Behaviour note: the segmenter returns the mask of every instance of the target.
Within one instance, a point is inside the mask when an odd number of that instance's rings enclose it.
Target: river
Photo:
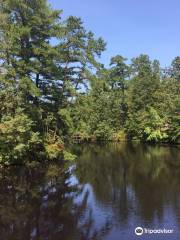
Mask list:
[[[107,144],[80,144],[69,146],[71,152],[77,155],[77,159],[73,162],[63,165],[56,163],[42,164],[32,164],[28,167],[16,166],[11,167],[1,170],[0,175],[0,240],[96,240],[106,240],[163,239],[167,239],[176,240],[180,239],[180,149],[176,146],[157,146],[144,145],[136,143],[111,143]],[[142,235],[138,236],[135,233],[135,227],[142,227]],[[167,233],[157,233],[157,231],[167,231]]]

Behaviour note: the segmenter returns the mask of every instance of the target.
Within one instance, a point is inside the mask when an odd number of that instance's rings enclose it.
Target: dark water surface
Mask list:
[[[145,145],[121,143],[117,144],[95,145],[95,144],[71,146],[71,151],[78,156],[77,160],[73,163],[63,167],[56,163],[44,164],[27,168],[23,167],[12,167],[8,169],[1,170],[0,175],[0,240],[88,240],[114,240],[155,239],[165,239],[180,240],[180,152],[178,147],[172,146],[151,146]],[[145,233],[140,236],[135,236],[134,229],[138,226],[148,229],[166,229],[173,230],[173,233],[159,234],[149,234]]]

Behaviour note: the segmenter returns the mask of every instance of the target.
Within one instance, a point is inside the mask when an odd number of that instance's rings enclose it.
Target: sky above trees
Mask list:
[[[153,0],[149,1],[139,0],[93,0],[89,1],[75,0],[64,0],[60,1],[54,0],[48,0],[54,9],[63,9],[64,11],[63,16],[74,15],[82,18],[87,29],[91,30],[98,36],[102,36],[107,43],[107,50],[103,54],[101,60],[106,66],[109,62],[110,58],[118,53],[125,56],[130,59],[142,53],[148,54],[151,58],[160,60],[162,66],[166,66],[170,65],[171,61],[180,51],[180,34],[179,29],[180,15],[179,11],[180,7],[180,0]]]

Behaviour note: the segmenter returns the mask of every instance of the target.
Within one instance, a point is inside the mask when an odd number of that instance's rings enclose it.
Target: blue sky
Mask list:
[[[130,59],[137,56],[142,53],[148,54],[151,58],[160,60],[162,66],[168,66],[174,57],[180,54],[180,0],[49,0],[53,8],[59,9],[63,9],[63,16],[64,18],[70,15],[81,17],[87,30],[91,30],[95,33],[96,37],[103,37],[107,44],[107,49],[101,58],[101,62],[107,65],[111,57],[119,54]]]

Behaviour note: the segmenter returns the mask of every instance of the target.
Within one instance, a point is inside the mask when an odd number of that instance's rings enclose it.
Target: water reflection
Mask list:
[[[77,145],[71,146],[71,150],[78,156],[76,163],[72,167],[55,164],[32,166],[28,168],[22,167],[14,167],[0,171],[0,240],[37,240],[57,240],[61,239],[66,240],[93,240],[106,239],[110,240],[137,239],[133,231],[136,226],[151,228],[165,227],[174,229],[174,234],[164,237],[164,235],[152,236],[144,235],[139,239],[177,239],[180,234],[180,152],[177,147],[154,146],[127,144],[123,144],[89,145]]]
[[[7,240],[13,240],[20,239],[24,240],[33,239],[90,239],[97,239],[96,236],[98,233],[93,225],[93,220],[91,214],[91,210],[87,208],[88,191],[84,192],[84,187],[79,185],[71,185],[70,180],[71,172],[61,166],[53,164],[46,166],[39,166],[28,169],[20,167],[3,170],[0,175],[0,239]],[[75,203],[76,196],[82,196],[79,202]],[[103,226],[103,230],[105,233],[105,229]]]
[[[98,206],[98,210],[94,209],[95,216],[104,211],[106,216],[111,219],[111,223],[113,228],[110,234],[108,234],[107,239],[134,239],[134,228],[139,225],[144,227],[155,228],[164,228],[162,227],[172,228],[176,231],[172,235],[165,239],[177,239],[180,234],[180,159],[179,150],[175,147],[126,144],[109,144],[104,146],[98,145],[94,145],[81,147],[77,147],[73,150],[81,156],[78,161],[75,175],[81,184],[90,184],[93,190],[94,201],[92,207]],[[156,237],[155,235],[155,239],[164,239],[164,235]],[[144,236],[143,239],[145,239],[149,236]]]

